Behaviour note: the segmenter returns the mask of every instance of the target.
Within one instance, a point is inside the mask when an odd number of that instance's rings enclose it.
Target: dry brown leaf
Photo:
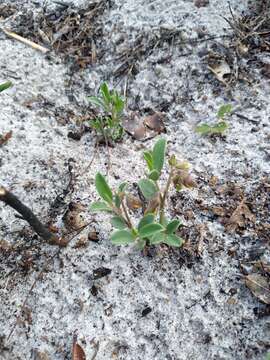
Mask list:
[[[0,146],[1,146],[7,143],[7,142],[12,136],[12,131],[10,131],[4,134],[5,135],[0,135]]]
[[[238,227],[243,228],[246,224],[246,220],[249,220],[253,222],[255,221],[255,217],[251,212],[248,206],[242,201],[237,207],[232,214],[227,223],[227,229],[230,231],[235,231]]]
[[[231,70],[229,65],[228,64],[225,60],[221,60],[221,61],[215,64],[216,65],[208,66],[208,67],[213,73],[219,81],[226,85],[227,85],[226,79],[226,75],[227,76],[231,74]]]
[[[146,128],[142,123],[140,126],[134,129],[133,136],[136,140],[143,140],[141,139],[145,138],[146,134]]]
[[[126,203],[127,207],[131,210],[136,210],[142,207],[142,205],[143,205],[141,200],[137,197],[136,197],[131,194],[127,194],[126,199]]]
[[[145,214],[151,213],[155,213],[155,212],[160,204],[160,195],[159,193],[150,200],[144,213]]]
[[[165,129],[163,121],[163,115],[157,112],[152,115],[148,116],[143,120],[138,112],[132,112],[129,117],[123,120],[123,126],[126,132],[130,135],[137,140],[143,140],[154,137],[161,132],[163,132]]]
[[[253,294],[256,297],[262,302],[266,304],[270,304],[270,293],[269,280],[265,277],[259,274],[254,273],[249,275],[245,277],[245,283],[246,285]]]
[[[75,334],[73,338],[72,355],[72,360],[86,360],[86,356],[84,351],[81,346],[77,343],[77,335]]]
[[[165,128],[163,119],[163,115],[160,113],[157,112],[152,115],[150,115],[145,118],[143,122],[145,126],[146,126],[150,129],[155,131],[158,133],[164,132]]]
[[[209,0],[195,0],[194,3],[195,6],[199,8],[202,7],[207,7],[205,6],[209,5]]]

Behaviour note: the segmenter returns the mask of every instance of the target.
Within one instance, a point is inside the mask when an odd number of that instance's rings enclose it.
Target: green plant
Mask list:
[[[100,92],[98,96],[88,97],[88,100],[94,105],[98,107],[103,111],[102,115],[97,117],[90,122],[91,127],[95,129],[98,134],[105,138],[105,140],[111,140],[116,141],[121,139],[124,132],[122,124],[122,118],[125,102],[121,97],[116,90],[109,90],[107,83],[103,83],[100,87]]]
[[[196,132],[201,134],[202,135],[213,135],[218,134],[216,135],[221,135],[228,129],[228,125],[227,122],[223,121],[224,117],[232,112],[232,105],[230,104],[225,104],[219,108],[217,115],[217,119],[222,120],[213,125],[212,126],[205,123],[203,123],[195,128]]]
[[[164,188],[162,191],[159,182],[164,165],[166,148],[166,140],[161,138],[156,143],[151,151],[144,152],[144,156],[147,166],[147,170],[146,177],[138,181],[138,186],[144,198],[144,208],[141,219],[134,226],[133,221],[130,215],[130,211],[139,208],[143,203],[138,199],[130,195],[127,190],[127,183],[122,183],[114,193],[104,177],[98,172],[95,178],[95,185],[98,193],[103,201],[99,201],[92,204],[90,208],[93,212],[103,211],[112,215],[111,223],[115,230],[111,236],[112,243],[116,245],[124,245],[132,243],[136,243],[141,249],[148,245],[164,243],[168,245],[180,247],[184,241],[175,233],[181,224],[179,219],[168,220],[165,215],[166,202],[168,198],[171,185],[174,185],[175,189],[179,191],[184,187],[191,188],[197,185],[189,173],[189,164],[185,162],[179,162],[174,155],[168,160],[169,168],[169,174]]]
[[[1,92],[11,87],[12,85],[13,84],[9,81],[1,84],[0,85],[0,92]]]

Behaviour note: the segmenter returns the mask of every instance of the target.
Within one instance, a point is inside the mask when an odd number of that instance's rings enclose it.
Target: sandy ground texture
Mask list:
[[[46,223],[60,229],[70,241],[67,247],[61,249],[44,243],[14,211],[0,204],[0,358],[4,360],[50,360],[71,359],[72,338],[75,332],[89,360],[123,359],[128,360],[225,360],[263,359],[270,348],[269,295],[269,252],[270,88],[269,25],[268,36],[263,23],[252,36],[249,32],[259,23],[254,11],[270,16],[267,2],[249,4],[245,1],[230,1],[232,14],[227,1],[219,0],[116,0],[93,3],[88,1],[61,2],[21,1],[0,1],[1,27],[7,28],[50,49],[50,53],[44,54],[7,36],[0,31],[0,81],[11,80],[14,86],[0,96],[1,112],[0,129],[1,139],[11,130],[13,136],[0,147],[1,184],[11,190]],[[170,193],[169,213],[182,219],[181,235],[186,240],[184,248],[172,249],[162,246],[150,249],[148,255],[144,255],[134,247],[112,247],[109,238],[111,227],[107,216],[89,214],[88,205],[97,198],[93,178],[98,170],[105,174],[108,168],[108,152],[105,146],[96,147],[96,138],[88,123],[95,111],[86,100],[87,95],[96,95],[100,83],[105,80],[128,98],[124,117],[144,119],[148,115],[159,111],[164,119],[169,153],[175,153],[192,164],[198,186],[196,190]],[[143,149],[151,147],[155,140],[138,141],[126,134],[123,141],[110,148],[109,182],[114,186],[124,179],[132,184],[144,174]],[[227,120],[229,128],[224,136],[202,137],[193,130],[201,122],[215,123],[217,110],[225,103],[232,104],[234,112]],[[245,283],[245,277],[252,274],[264,276],[264,303],[258,289],[252,293]],[[219,78],[209,67],[218,72],[220,64],[225,64],[225,75]],[[238,17],[247,25],[244,35],[239,29]],[[80,234],[78,229],[86,224],[90,224]],[[234,26],[234,31],[225,18]]]

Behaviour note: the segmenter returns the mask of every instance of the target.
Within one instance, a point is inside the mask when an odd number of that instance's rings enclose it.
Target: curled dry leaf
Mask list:
[[[149,202],[145,211],[145,214],[151,213],[155,213],[160,204],[160,193],[156,193],[158,194],[152,198]]]
[[[72,360],[86,360],[86,356],[84,351],[81,346],[77,343],[77,337],[76,333],[73,337],[72,355]]]
[[[252,222],[256,221],[255,220],[255,217],[251,212],[249,208],[244,202],[245,201],[241,201],[241,202],[234,211],[229,219],[227,223],[227,229],[230,231],[234,231],[238,228],[242,228],[245,227],[247,219],[248,220]]]
[[[245,283],[246,285],[253,294],[256,297],[262,302],[266,304],[270,304],[270,292],[269,281],[266,277],[259,274],[254,273],[249,275],[245,277]]]
[[[161,132],[165,131],[165,128],[162,114],[158,112],[148,116],[142,121],[140,114],[134,111],[128,118],[124,119],[123,124],[125,131],[137,140],[144,140],[148,138],[152,138]]]
[[[0,146],[1,146],[7,143],[7,142],[12,136],[12,131],[10,131],[2,135],[0,135]]]
[[[216,77],[219,81],[226,85],[227,85],[226,77],[227,77],[231,74],[231,70],[229,65],[228,64],[225,60],[221,60],[221,61],[213,65],[209,66],[208,67]]]
[[[131,194],[127,194],[126,199],[126,203],[127,207],[131,210],[136,210],[142,207],[142,205],[143,205],[141,200],[137,197],[136,197]]]
[[[163,116],[161,113],[157,112],[152,115],[147,116],[144,120],[143,122],[145,126],[152,130],[153,130],[158,133],[160,133],[164,131],[165,129],[164,123]]]

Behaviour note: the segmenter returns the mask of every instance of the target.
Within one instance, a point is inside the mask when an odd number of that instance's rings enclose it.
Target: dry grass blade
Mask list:
[[[46,53],[50,50],[34,42],[19,35],[6,29],[2,29],[3,32],[7,35],[35,49],[43,53]]]

